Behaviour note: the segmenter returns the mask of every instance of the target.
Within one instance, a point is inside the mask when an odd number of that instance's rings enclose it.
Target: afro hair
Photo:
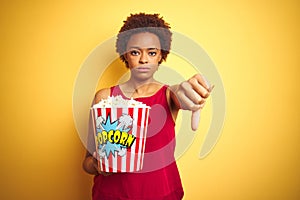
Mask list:
[[[155,34],[159,38],[161,46],[161,50],[162,58],[159,63],[160,65],[162,61],[166,61],[167,56],[170,50],[172,38],[172,33],[171,33],[169,24],[164,21],[162,17],[159,16],[159,14],[150,14],[141,13],[137,14],[132,14],[126,19],[117,36],[116,46],[116,50],[119,54],[121,59],[126,65],[128,68],[128,64],[124,56],[126,52],[127,43],[132,35],[143,32],[147,32]]]

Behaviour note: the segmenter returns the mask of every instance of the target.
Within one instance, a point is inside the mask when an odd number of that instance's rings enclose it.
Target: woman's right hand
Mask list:
[[[92,160],[93,158],[93,166],[96,171],[97,171],[98,175],[100,174],[104,176],[108,176],[112,174],[111,172],[105,172],[101,171],[101,170],[98,164],[97,155],[95,151],[93,154]]]
[[[100,175],[107,176],[113,174],[111,173],[101,171],[100,167],[98,166],[98,162],[96,152],[94,152],[93,155],[89,154],[85,159],[83,163],[83,169],[88,173],[94,175]]]

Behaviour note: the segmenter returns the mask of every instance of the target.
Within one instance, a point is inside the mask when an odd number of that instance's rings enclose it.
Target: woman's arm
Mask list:
[[[101,174],[105,175],[109,173],[107,173],[101,172],[98,166],[98,162],[94,154],[96,150],[94,136],[93,124],[91,116],[90,116],[89,120],[88,137],[87,146],[87,150],[85,158],[82,164],[83,168],[87,173],[95,175]],[[110,97],[110,89],[108,88],[100,90],[96,93],[94,100],[93,99],[93,104],[95,104],[104,99],[108,98],[109,95]]]

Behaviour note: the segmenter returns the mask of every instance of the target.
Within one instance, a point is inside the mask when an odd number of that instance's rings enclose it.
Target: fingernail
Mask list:
[[[210,92],[214,89],[215,85],[213,85],[209,88],[209,92]]]
[[[205,75],[201,75],[209,91],[210,85],[210,84],[204,76]]]

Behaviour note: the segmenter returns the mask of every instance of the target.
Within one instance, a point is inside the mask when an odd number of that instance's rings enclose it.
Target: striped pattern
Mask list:
[[[100,158],[98,155],[98,163],[100,167],[101,171],[108,172],[133,172],[142,170],[144,155],[145,147],[147,130],[149,113],[149,107],[139,108],[140,107],[134,108],[128,107],[130,108],[94,108],[94,114],[96,120],[97,117],[101,116],[106,120],[109,114],[111,118],[111,122],[117,121],[122,114],[127,114],[131,116],[133,120],[132,128],[129,132],[129,134],[133,134],[136,138],[130,149],[128,148],[125,155],[121,157],[116,152],[114,157],[111,153],[108,158],[107,156]],[[98,148],[98,144],[96,138],[96,147]],[[94,119],[94,124],[96,122]],[[97,135],[94,136],[97,138]],[[95,129],[95,133],[97,132]]]

